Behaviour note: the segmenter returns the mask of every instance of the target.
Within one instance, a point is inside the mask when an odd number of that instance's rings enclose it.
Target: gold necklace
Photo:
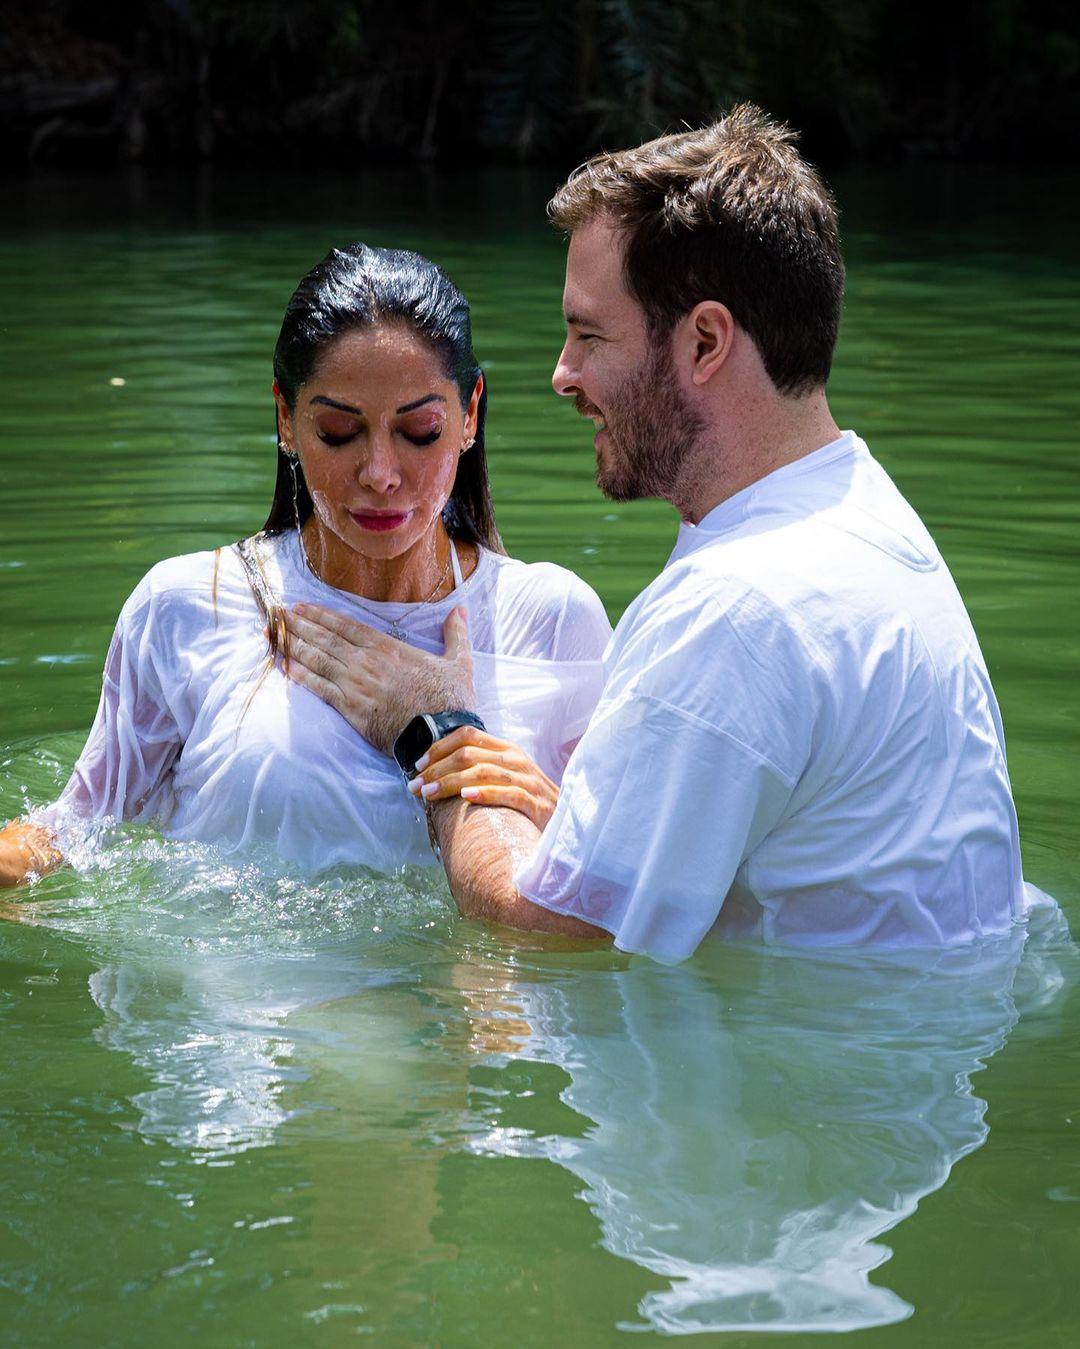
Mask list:
[[[352,597],[356,605],[383,624],[387,624],[387,635],[404,642],[408,642],[408,633],[401,627],[398,618],[389,618],[371,607],[354,594]],[[434,587],[425,598],[410,605],[407,614],[400,615],[403,619],[421,607],[431,602],[444,584],[451,568],[453,545],[451,541],[446,563],[442,572]]]
[[[353,593],[345,591],[350,594],[355,604],[385,627],[386,634],[402,642],[408,642],[408,634],[401,626],[398,618],[389,618],[371,607]],[[425,598],[412,604],[409,608],[408,615],[431,601],[444,584],[451,569],[453,554],[453,543],[450,539],[447,559],[441,574],[434,587]],[[309,558],[302,530],[298,529],[297,534],[300,550],[306,569],[323,584],[331,584],[323,580]],[[408,616],[403,614],[402,619]]]

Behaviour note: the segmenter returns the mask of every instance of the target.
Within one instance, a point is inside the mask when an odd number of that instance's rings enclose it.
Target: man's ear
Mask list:
[[[694,307],[683,321],[686,340],[689,348],[690,376],[695,385],[705,385],[716,375],[727,359],[734,341],[736,324],[730,310],[719,301],[703,301]]]

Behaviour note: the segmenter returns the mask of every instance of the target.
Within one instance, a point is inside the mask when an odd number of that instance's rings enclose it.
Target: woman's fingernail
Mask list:
[[[302,615],[306,613],[306,606],[302,603],[298,603],[293,606],[293,612],[298,615]]]
[[[424,785],[422,777],[417,776],[412,779],[407,784],[409,792],[414,795],[419,796]]]
[[[461,797],[471,801],[477,799],[480,795],[481,788],[476,787],[463,787],[460,792]]]
[[[439,782],[432,782],[424,785],[421,790],[421,796],[425,799],[430,799],[439,793]]]
[[[418,771],[425,769],[429,762],[429,755],[425,753],[425,754],[415,762],[415,769]]]

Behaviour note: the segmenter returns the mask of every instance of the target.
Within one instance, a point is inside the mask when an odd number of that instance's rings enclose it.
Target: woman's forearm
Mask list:
[[[43,826],[16,819],[0,830],[0,888],[10,888],[23,883],[32,875],[41,875],[58,867],[64,860],[52,831]]]

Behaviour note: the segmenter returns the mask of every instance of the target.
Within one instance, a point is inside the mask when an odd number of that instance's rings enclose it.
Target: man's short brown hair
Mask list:
[[[625,232],[624,274],[628,289],[641,305],[651,331],[664,335],[700,301],[722,301],[759,350],[766,370],[780,392],[799,395],[826,384],[838,333],[844,275],[834,203],[820,176],[795,150],[796,134],[752,105],[741,105],[708,127],[662,137],[632,149],[597,155],[575,171],[547,206],[555,227],[570,232],[589,221],[607,217]]]

